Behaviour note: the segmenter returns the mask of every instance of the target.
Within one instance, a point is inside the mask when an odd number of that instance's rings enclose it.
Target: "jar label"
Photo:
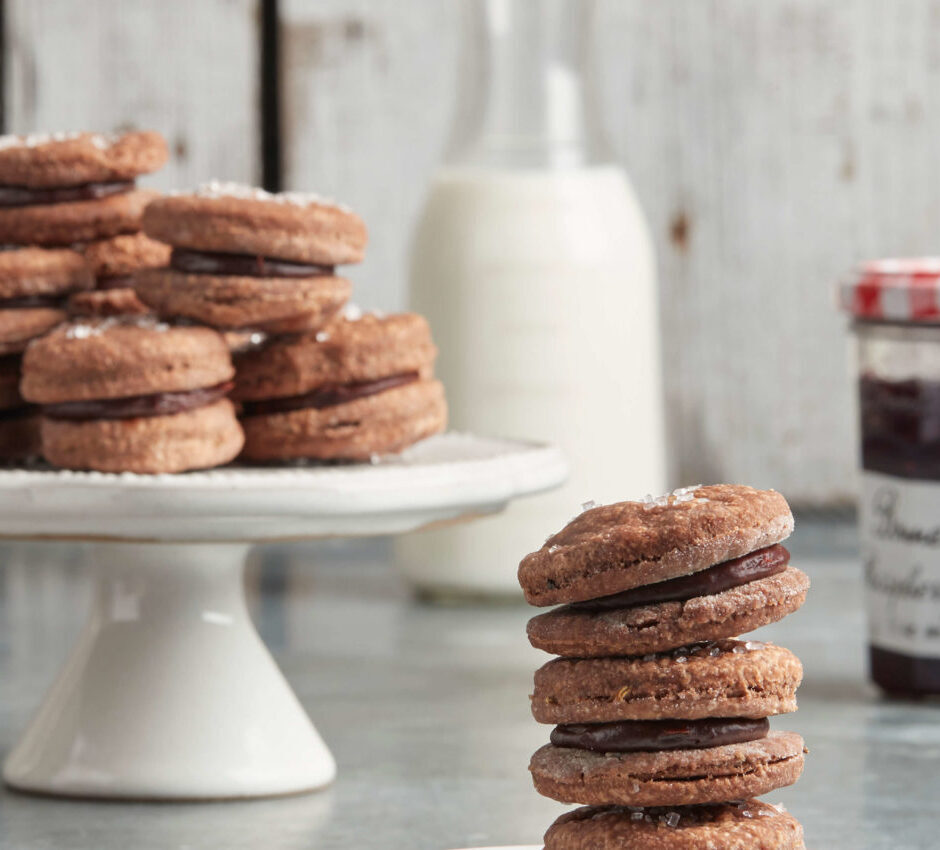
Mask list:
[[[862,494],[859,513],[861,553],[866,576],[870,639],[874,646],[908,655],[940,658],[940,483],[899,478],[875,472],[863,472],[862,477]]]

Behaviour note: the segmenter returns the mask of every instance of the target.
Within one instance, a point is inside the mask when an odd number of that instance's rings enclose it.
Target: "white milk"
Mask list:
[[[559,170],[443,169],[436,177],[414,240],[411,271],[412,309],[427,315],[441,352],[436,369],[447,390],[451,428],[485,434],[555,442],[565,450],[571,466],[570,482],[558,491],[519,502],[497,518],[403,537],[397,544],[398,565],[418,587],[437,591],[517,593],[517,562],[568,521],[585,501],[608,502],[665,491],[666,484],[654,253],[645,220],[623,172],[612,165]]]

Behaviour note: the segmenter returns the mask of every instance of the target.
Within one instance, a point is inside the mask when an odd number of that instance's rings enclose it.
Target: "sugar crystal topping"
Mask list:
[[[263,189],[235,182],[219,181],[210,181],[199,186],[194,192],[176,191],[169,193],[173,195],[184,195],[191,194],[200,198],[216,199],[231,198],[246,200],[253,200],[305,207],[312,205],[327,206],[335,208],[349,213],[349,208],[329,199],[314,193],[292,192],[271,193]]]
[[[666,507],[693,501],[700,503],[707,503],[709,499],[702,497],[698,497],[694,494],[703,485],[695,485],[678,488],[669,493],[657,496],[648,493],[642,501],[644,510],[650,510],[657,507]]]
[[[97,320],[77,322],[66,327],[65,334],[66,339],[85,339],[103,334],[113,327],[120,326],[133,326],[157,332],[165,332],[171,328],[169,324],[157,320],[152,317],[146,316],[139,317],[117,316]]]
[[[10,134],[0,136],[0,150],[17,147],[35,148],[50,143],[67,141],[85,137],[96,148],[104,150],[112,146],[121,136],[115,135],[109,135],[97,133],[87,133],[76,131],[66,131],[68,132],[34,133],[24,135]]]

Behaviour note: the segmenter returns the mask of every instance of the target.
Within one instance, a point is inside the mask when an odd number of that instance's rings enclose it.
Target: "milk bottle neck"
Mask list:
[[[461,65],[459,69],[457,111],[445,160],[448,165],[496,168],[566,168],[582,166],[602,159],[599,132],[593,131],[590,93],[584,78],[592,0],[463,0]]]

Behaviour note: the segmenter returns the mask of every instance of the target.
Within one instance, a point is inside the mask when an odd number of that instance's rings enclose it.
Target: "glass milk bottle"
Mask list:
[[[410,273],[411,308],[428,316],[440,350],[437,372],[447,388],[451,428],[480,434],[557,442],[571,463],[570,481],[560,490],[517,503],[496,518],[411,535],[397,542],[397,565],[418,589],[433,594],[515,594],[517,561],[570,519],[585,501],[608,502],[664,491],[666,483],[654,250],[642,211],[623,169],[604,158],[587,106],[583,69],[590,4],[576,0],[464,0],[463,51],[455,126],[444,162],[435,175],[413,240]]]

